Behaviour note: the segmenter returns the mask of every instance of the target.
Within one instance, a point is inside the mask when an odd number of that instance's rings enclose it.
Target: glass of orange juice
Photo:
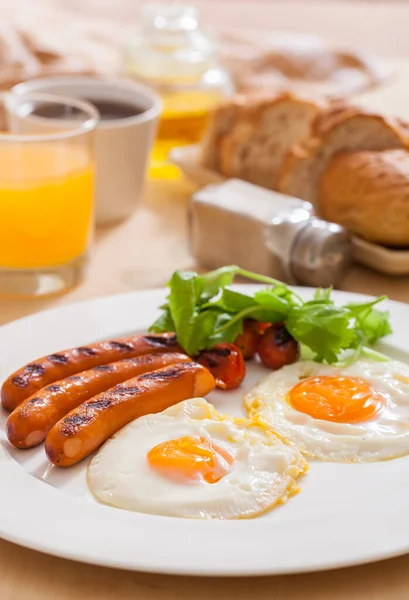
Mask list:
[[[18,97],[12,94],[5,94],[3,100],[6,130],[0,132],[0,293],[37,296],[62,291],[79,283],[83,278],[86,269],[93,228],[93,199],[94,183],[93,134],[99,118],[97,110],[86,101],[45,94],[28,94]]]

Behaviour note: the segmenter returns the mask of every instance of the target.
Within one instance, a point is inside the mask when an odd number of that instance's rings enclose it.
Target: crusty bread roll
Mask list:
[[[327,220],[343,225],[351,232],[369,241],[389,246],[409,246],[409,153],[404,150],[390,150],[381,152],[364,151],[339,154],[333,157],[323,174],[319,186],[317,207],[320,215]]]
[[[238,96],[225,102],[214,111],[207,131],[202,142],[200,162],[202,166],[215,170],[228,177],[236,177],[270,189],[276,189],[278,176],[284,157],[294,144],[299,143],[310,135],[312,126],[319,113],[325,106],[325,102],[287,93],[276,95],[260,95]]]
[[[257,90],[267,90],[276,92],[292,90],[298,93],[318,94],[333,98],[344,98],[382,84],[390,76],[390,71],[383,62],[374,59],[361,51],[337,49],[318,36],[308,33],[275,30],[266,32],[248,30],[244,32],[231,31],[220,31],[221,39],[220,49],[222,61],[231,75],[238,90],[244,93]]]
[[[315,205],[320,178],[333,156],[339,151],[383,150],[405,148],[409,147],[409,129],[407,125],[399,120],[365,112],[357,107],[336,104],[318,117],[314,124],[314,135],[302,144],[295,147],[289,152],[282,166],[278,184],[279,191],[308,201]]]

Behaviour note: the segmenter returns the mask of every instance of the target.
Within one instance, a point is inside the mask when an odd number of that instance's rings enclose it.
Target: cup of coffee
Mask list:
[[[148,87],[130,80],[85,76],[60,76],[34,79],[17,85],[12,88],[12,93],[21,96],[34,92],[54,94],[87,100],[95,106],[101,115],[95,138],[96,177],[95,192],[96,220],[97,224],[106,224],[122,220],[129,216],[135,208],[141,195],[162,105],[160,97]],[[25,117],[28,126],[30,121],[38,128],[42,120],[44,128],[59,121],[75,121],[75,114],[53,110],[51,115],[49,105],[37,105]]]

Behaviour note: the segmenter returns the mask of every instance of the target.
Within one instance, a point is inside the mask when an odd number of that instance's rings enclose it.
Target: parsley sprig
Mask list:
[[[220,342],[233,342],[243,329],[243,320],[250,318],[264,322],[285,322],[288,331],[309,353],[314,360],[331,364],[345,364],[364,354],[379,358],[384,357],[368,347],[391,332],[388,312],[377,310],[376,305],[385,300],[384,296],[362,303],[350,303],[338,307],[331,298],[331,289],[317,289],[313,300],[305,301],[292,289],[280,281],[242,269],[237,266],[228,266],[200,275],[191,271],[176,271],[167,285],[170,289],[166,302],[161,308],[162,313],[149,330],[156,332],[175,331],[180,344],[190,356],[195,356],[201,350],[209,348]],[[234,290],[231,286],[236,275],[267,284],[267,287],[251,294]]]

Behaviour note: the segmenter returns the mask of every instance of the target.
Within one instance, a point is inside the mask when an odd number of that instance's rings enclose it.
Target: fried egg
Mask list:
[[[229,519],[254,517],[285,501],[298,490],[295,479],[306,470],[306,463],[298,449],[281,441],[267,426],[244,419],[231,418],[220,415],[212,405],[201,397],[182,402],[160,413],[141,417],[124,428],[106,443],[90,463],[87,475],[89,488],[95,497],[104,503],[128,510],[178,517]]]
[[[341,368],[308,361],[300,361],[272,373],[259,383],[245,396],[245,403],[250,417],[258,417],[279,434],[295,444],[306,455],[324,460],[344,462],[368,462],[390,459],[409,454],[409,366],[397,361],[378,362],[360,360],[347,367]]]

